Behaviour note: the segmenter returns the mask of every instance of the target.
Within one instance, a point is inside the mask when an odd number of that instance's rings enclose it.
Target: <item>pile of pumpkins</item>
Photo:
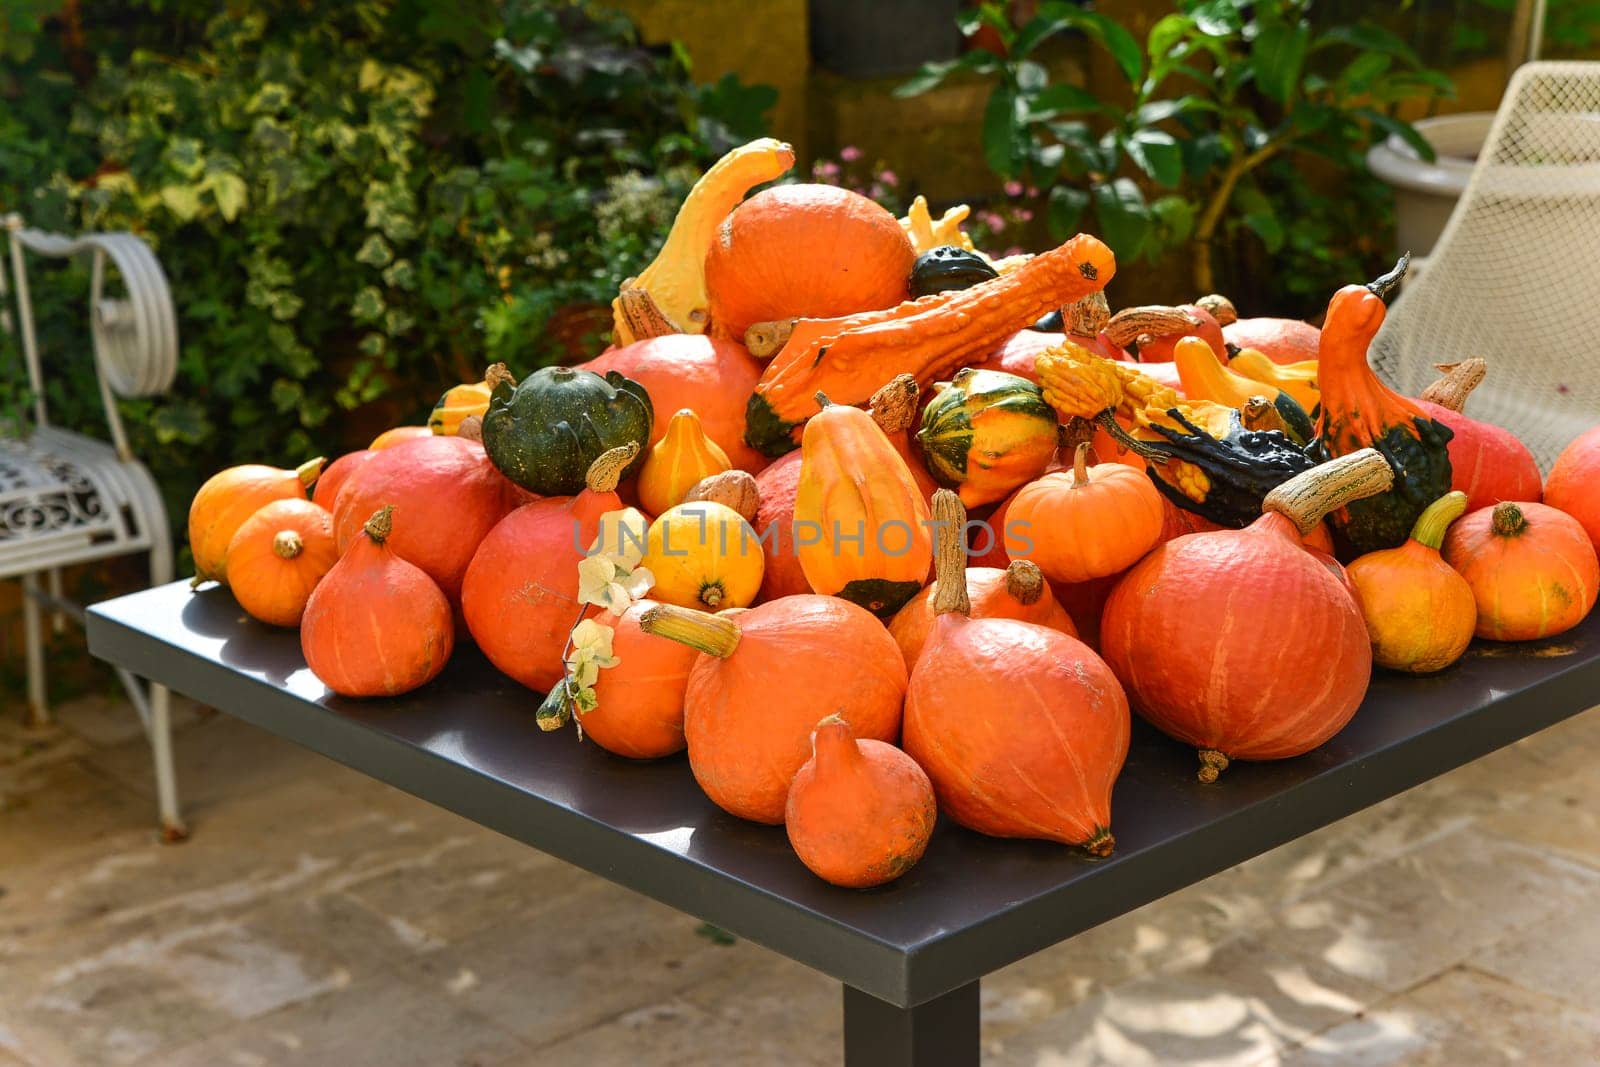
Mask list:
[[[533,693],[569,684],[574,627],[592,620],[610,636],[576,717],[582,736],[623,758],[658,759],[683,751],[706,796],[736,817],[785,826],[802,862],[830,883],[861,888],[898,878],[922,856],[938,814],[981,834],[1051,840],[1105,856],[1113,847],[1110,802],[1136,713],[1199,753],[1201,781],[1214,782],[1231,761],[1293,758],[1329,740],[1358,711],[1374,667],[1421,674],[1449,668],[1477,637],[1507,642],[1547,638],[1577,625],[1593,608],[1600,583],[1600,427],[1575,440],[1545,478],[1517,438],[1460,410],[1487,369],[1480,359],[1454,365],[1418,400],[1396,395],[1369,370],[1366,354],[1402,270],[1334,294],[1323,325],[1239,316],[1224,297],[1109,313],[1102,291],[1117,267],[1108,248],[1088,234],[1034,257],[988,258],[961,233],[964,206],[933,219],[920,199],[903,220],[858,194],[823,185],[777,185],[745,198],[794,163],[788,146],[765,139],[729,153],[693,189],[655,263],[618,293],[613,346],[582,367],[541,368],[517,380],[504,365],[444,393],[426,427],[400,427],[328,465],[232,467],[202,487],[189,514],[197,582],[222,581],[255,619],[299,630],[307,665],[335,694],[380,698],[426,685],[465,641]],[[580,596],[579,567],[619,513],[649,522],[633,561],[654,583],[603,602]]]

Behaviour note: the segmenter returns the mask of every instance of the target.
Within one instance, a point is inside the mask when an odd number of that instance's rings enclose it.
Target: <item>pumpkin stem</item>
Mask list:
[[[1103,332],[1117,346],[1125,347],[1142,338],[1154,338],[1178,334],[1185,334],[1200,324],[1200,320],[1180,307],[1151,305],[1125,308],[1110,317]]]
[[[506,364],[502,362],[498,362],[489,366],[485,371],[484,384],[492,391],[502,383],[515,387],[516,379],[509,371]]]
[[[395,509],[394,505],[385,505],[370,518],[364,526],[365,533],[373,542],[381,545],[387,540],[392,530],[392,514]]]
[[[1074,451],[1073,470],[1073,488],[1079,488],[1089,484],[1090,480],[1088,470],[1088,456],[1091,446],[1088,442],[1080,442]]]
[[[821,391],[817,391],[813,396],[820,409],[825,409],[829,407],[834,406],[832,401],[827,397],[825,393]]]
[[[1211,784],[1216,782],[1221,772],[1229,766],[1231,760],[1223,753],[1214,749],[1200,749],[1198,753],[1201,765],[1198,775],[1198,780],[1204,784]]]
[[[665,335],[684,332],[664,313],[648,290],[640,287],[622,287],[614,306],[615,310],[622,319],[632,340],[637,341]]]
[[[819,721],[811,736],[812,754],[820,771],[840,770],[860,762],[861,755],[852,730],[847,720],[838,711]]]
[[[1038,602],[1042,596],[1045,588],[1045,580],[1041,571],[1037,565],[1027,560],[1015,560],[1010,563],[1005,571],[1005,585],[1008,595],[1024,606],[1029,606]]]
[[[1396,288],[1404,277],[1409,267],[1411,260],[1411,252],[1405,251],[1392,270],[1369,283],[1366,288],[1375,295],[1386,300],[1391,291]]]
[[[746,329],[744,336],[745,345],[750,354],[757,359],[767,359],[776,355],[788,341],[798,320],[797,317],[756,323]]]
[[[658,604],[641,613],[638,621],[640,628],[647,633],[680,643],[704,653],[726,659],[734,653],[740,641],[740,629],[732,619],[702,611],[665,604]]]
[[[469,415],[462,420],[457,429],[457,436],[467,440],[475,441],[481,444],[483,439],[482,432],[482,417],[478,415]]]
[[[1225,326],[1237,322],[1239,318],[1236,308],[1228,298],[1220,294],[1213,293],[1200,297],[1194,302],[1196,306],[1208,312],[1215,319],[1219,326]]]
[[[295,472],[300,481],[307,489],[311,488],[320,476],[326,459],[320,456],[307,461],[296,468]]]
[[[586,474],[585,484],[588,490],[598,493],[609,493],[615,491],[626,469],[639,452],[639,444],[635,441],[602,453],[590,466]]]
[[[1521,508],[1514,502],[1503,502],[1496,505],[1492,514],[1492,529],[1495,534],[1504,537],[1518,536],[1527,528],[1528,524]]]
[[[1449,525],[1464,513],[1467,503],[1466,493],[1459,491],[1453,491],[1443,495],[1428,506],[1421,514],[1414,525],[1410,535],[1411,539],[1435,551],[1439,550]]]
[[[947,489],[937,489],[933,496],[932,507],[935,541],[935,576],[937,584],[933,605],[935,616],[953,612],[970,616],[971,607],[966,585],[965,509],[956,493]]]
[[[1241,408],[1241,423],[1245,429],[1253,431],[1279,431],[1292,439],[1289,429],[1281,414],[1271,400],[1264,396],[1255,395],[1250,397]]]
[[[1272,490],[1263,501],[1263,512],[1278,512],[1295,524],[1302,536],[1308,535],[1326,515],[1354,501],[1387,491],[1394,483],[1394,471],[1382,454],[1375,449],[1368,447],[1329,460],[1284,482]]]
[[[1108,856],[1113,852],[1115,845],[1114,837],[1108,827],[1096,827],[1093,833],[1083,846],[1091,855],[1102,858]]]
[[[1096,337],[1105,329],[1110,317],[1109,306],[1103,290],[1096,290],[1081,299],[1062,308],[1062,315],[1069,334],[1091,338]]]
[[[1462,410],[1468,397],[1486,376],[1487,366],[1483,358],[1471,357],[1460,362],[1434,365],[1444,375],[1427,387],[1420,395],[1421,400],[1427,401],[1457,412]]]
[[[283,530],[276,533],[273,540],[273,551],[280,559],[291,560],[299,556],[303,549],[303,542],[298,532],[291,530]]]
[[[894,434],[908,430],[916,420],[920,389],[914,377],[909,374],[899,374],[874,394],[869,403],[869,411],[873,419],[885,434]]]

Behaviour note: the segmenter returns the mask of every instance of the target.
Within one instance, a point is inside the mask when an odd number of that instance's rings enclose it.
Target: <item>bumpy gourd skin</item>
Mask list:
[[[1307,450],[1316,463],[1352,451],[1357,447],[1373,447],[1383,454],[1398,475],[1393,489],[1385,494],[1352,503],[1332,518],[1340,540],[1358,554],[1404,544],[1412,525],[1431,502],[1452,489],[1452,469],[1446,448],[1454,432],[1433,419],[1418,418],[1391,426],[1380,437],[1370,440],[1351,439],[1340,447],[1324,433]]]
[[[1185,418],[1180,409],[1174,408],[1167,414],[1185,428],[1182,432],[1153,422],[1149,428],[1165,438],[1165,442],[1149,442],[1146,446],[1170,458],[1165,466],[1192,465],[1205,477],[1191,484],[1180,479],[1175,482],[1163,465],[1152,463],[1148,469],[1158,489],[1175,504],[1224,526],[1241,529],[1259,516],[1266,494],[1290,478],[1315,464],[1281,432],[1245,430],[1237,410],[1230,415],[1227,434],[1215,438]]]

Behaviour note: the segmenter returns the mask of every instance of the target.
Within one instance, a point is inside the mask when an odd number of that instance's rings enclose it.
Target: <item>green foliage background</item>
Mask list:
[[[367,0],[322,4],[272,0],[217,5],[206,0],[18,0],[0,17],[0,211],[20,211],[30,225],[64,232],[131,229],[153,245],[168,275],[180,321],[180,373],[170,397],[123,402],[134,447],[162,483],[176,525],[201,479],[230,461],[287,464],[360,446],[386,426],[419,421],[446,385],[479,377],[486,363],[503,359],[516,371],[597,352],[610,317],[595,310],[649,260],[694,176],[728,147],[761,134],[775,92],[730,81],[695,88],[683,53],[642,49],[626,19],[574,0]],[[51,272],[35,259],[34,286],[52,415],[67,425],[99,425],[85,310],[87,287],[82,266]],[[15,351],[0,356],[6,407],[19,408],[27,392]]]

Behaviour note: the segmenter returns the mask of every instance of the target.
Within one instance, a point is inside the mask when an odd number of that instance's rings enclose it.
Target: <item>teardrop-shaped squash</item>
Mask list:
[[[699,418],[693,410],[685,408],[673,415],[662,438],[651,448],[639,474],[637,489],[641,505],[650,515],[660,515],[683,500],[688,491],[703,479],[732,469],[726,453],[703,433]]]
[[[1440,550],[1447,527],[1466,510],[1466,494],[1454,490],[1425,509],[1407,541],[1398,548],[1372,552],[1353,561],[1347,569],[1372,642],[1374,663],[1391,669],[1420,674],[1441,670],[1456,661],[1466,650],[1474,634],[1477,612],[1472,586],[1441,558]]]
[[[193,585],[212,579],[226,584],[226,562],[228,547],[240,527],[260,508],[273,501],[283,499],[307,499],[307,489],[317,480],[325,461],[319,456],[295,469],[281,469],[259,464],[248,464],[228,468],[212,476],[200,487],[192,501],[188,518],[188,537],[196,568]]]

